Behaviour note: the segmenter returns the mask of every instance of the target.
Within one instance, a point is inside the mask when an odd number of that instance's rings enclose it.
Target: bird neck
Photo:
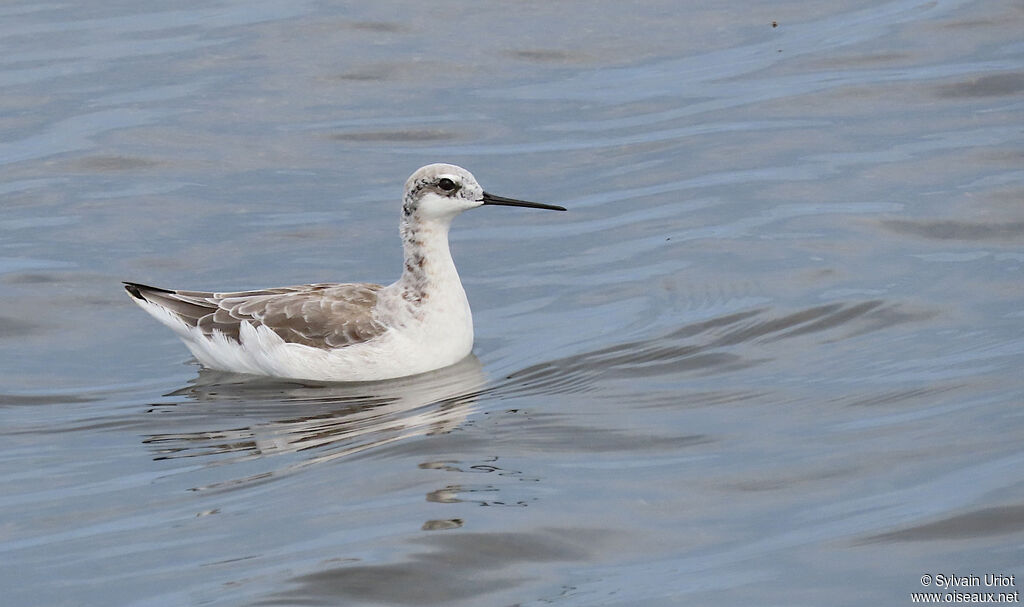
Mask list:
[[[448,235],[451,222],[450,218],[423,220],[415,214],[403,217],[400,230],[403,242],[404,256],[403,274],[399,282],[402,287],[402,297],[412,303],[422,304],[436,291],[441,290],[456,289],[461,292],[462,286],[449,249]]]

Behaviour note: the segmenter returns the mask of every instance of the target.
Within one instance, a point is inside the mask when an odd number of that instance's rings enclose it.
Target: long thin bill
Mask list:
[[[508,198],[491,194],[485,191],[483,194],[483,205],[490,205],[510,206],[536,208],[549,210],[566,211],[567,209],[561,206],[532,202]]]

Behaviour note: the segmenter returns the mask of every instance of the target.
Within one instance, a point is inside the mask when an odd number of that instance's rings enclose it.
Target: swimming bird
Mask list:
[[[474,334],[470,307],[449,249],[448,234],[452,220],[464,211],[484,205],[516,206],[565,211],[564,207],[502,197],[485,192],[470,172],[452,164],[430,164],[415,171],[406,182],[401,210],[400,233],[404,250],[404,267],[400,279],[387,286],[364,283],[323,283],[237,292],[210,292],[166,289],[125,281],[125,290],[145,311],[176,332],[201,365],[219,370],[284,378],[329,381],[373,381],[418,374],[455,364],[471,352]]]

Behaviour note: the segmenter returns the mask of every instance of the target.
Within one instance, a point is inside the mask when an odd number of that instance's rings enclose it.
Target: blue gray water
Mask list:
[[[1024,11],[1018,1],[893,0],[870,3],[531,2],[514,4],[421,3],[185,2],[172,9],[131,3],[5,3],[0,13],[0,581],[4,605],[904,605],[926,574],[1015,574],[1024,586],[1024,40]],[[568,214],[487,207],[458,218],[451,244],[476,316],[475,357],[428,376],[362,386],[260,381],[199,370],[177,339],[134,306],[118,285],[124,279],[177,288],[230,290],[332,280],[389,282],[399,273],[398,202],[404,179],[418,166],[439,160],[467,166],[492,193],[569,206]]]

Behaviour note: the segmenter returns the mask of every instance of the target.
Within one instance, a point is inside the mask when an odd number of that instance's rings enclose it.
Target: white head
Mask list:
[[[406,182],[403,203],[403,212],[406,217],[415,216],[420,220],[440,219],[449,221],[456,215],[466,210],[487,204],[493,205],[518,206],[565,211],[563,207],[506,198],[489,194],[481,187],[470,172],[455,165],[438,163],[425,166],[414,172]]]

